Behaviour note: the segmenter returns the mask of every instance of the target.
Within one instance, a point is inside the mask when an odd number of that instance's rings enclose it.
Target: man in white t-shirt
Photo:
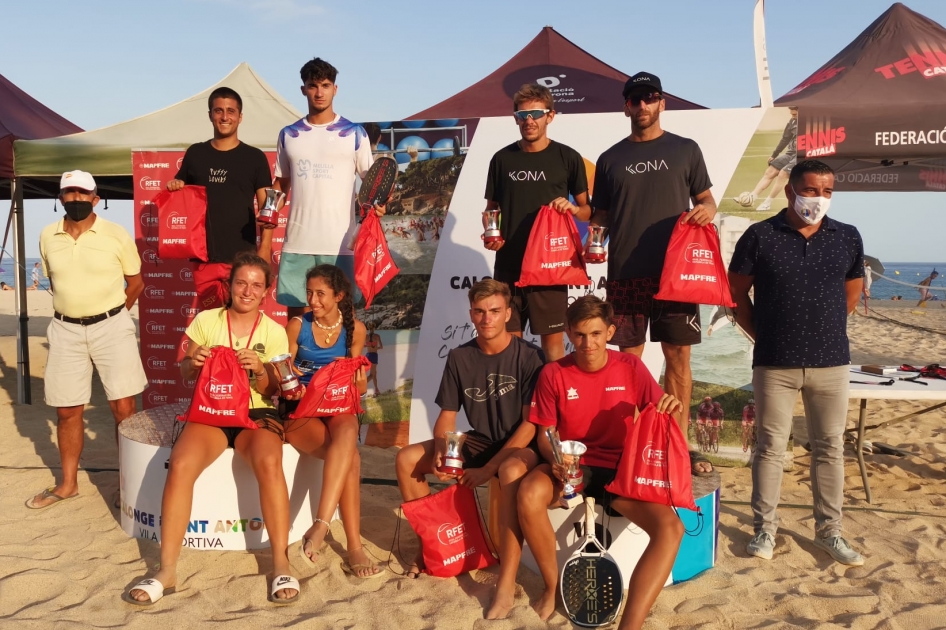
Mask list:
[[[338,70],[326,61],[316,58],[307,62],[301,69],[302,93],[307,99],[308,115],[281,130],[278,140],[274,187],[292,195],[286,234],[279,267],[277,301],[286,306],[290,317],[301,315],[307,304],[305,290],[305,272],[313,266],[327,263],[339,266],[354,283],[354,266],[353,253],[348,247],[357,225],[355,210],[355,176],[363,177],[373,162],[370,144],[363,128],[334,113],[332,104],[337,91],[336,78]],[[378,213],[383,214],[385,209],[379,208]]]

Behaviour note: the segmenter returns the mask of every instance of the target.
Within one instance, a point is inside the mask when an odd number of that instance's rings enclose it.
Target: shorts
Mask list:
[[[466,437],[461,445],[461,454],[464,464],[464,468],[482,468],[503,448],[508,440],[494,441],[485,435],[472,430],[465,433]],[[527,447],[537,451],[537,442],[535,437]]]
[[[229,281],[232,265],[227,263],[200,263],[195,266],[193,273],[198,302],[198,309],[202,311],[225,306],[229,298]]]
[[[720,420],[712,420],[710,423],[712,427],[719,428],[721,425],[722,421]]]
[[[354,280],[354,255],[315,255],[287,253],[283,252],[281,256],[278,272],[277,289],[277,302],[282,305],[290,307],[308,307],[306,296],[306,283],[305,276],[309,269],[322,264],[329,264],[340,267],[352,284],[354,292],[353,301],[357,302],[360,294]]]
[[[701,426],[705,426],[703,425],[709,424],[710,420],[702,418],[698,418],[697,420],[697,424]]]
[[[699,305],[689,303],[673,302],[653,299],[659,289],[659,278],[632,278],[607,282],[607,301],[613,305],[616,331],[610,343],[623,348],[643,345],[649,323],[651,342],[663,342],[677,346],[687,346],[699,344],[701,340]]]
[[[284,422],[279,417],[275,409],[266,408],[249,410],[249,417],[257,422],[262,430],[268,430],[276,434],[285,442],[283,426]],[[240,433],[245,430],[251,430],[240,427],[216,427],[223,432],[226,437],[228,448],[235,448],[235,440]],[[183,428],[186,423],[179,420],[175,420],[172,432],[172,447],[183,430]]]
[[[367,354],[366,352],[366,357],[371,364],[373,365],[377,365],[379,361],[377,352],[368,352]]]
[[[782,154],[782,155],[775,157],[769,165],[773,168],[779,171],[790,171],[796,164],[797,157],[794,155]]]
[[[538,335],[544,335],[565,332],[565,315],[568,304],[568,285],[525,287],[517,287],[513,282],[506,282],[511,294],[511,316],[505,327],[508,332],[523,332],[527,321],[530,325],[531,333]]]
[[[134,396],[142,392],[148,383],[141,360],[137,341],[135,324],[127,309],[123,308],[119,313],[93,325],[86,326],[68,323],[52,318],[46,332],[49,348],[44,379],[46,405],[53,407],[70,407],[88,404],[91,398],[93,364],[98,372],[108,400],[113,401]]]
[[[583,480],[584,488],[581,493],[586,497],[591,497],[595,499],[596,503],[600,504],[607,513],[612,516],[622,516],[616,511],[611,508],[612,501],[617,495],[609,492],[604,488],[613,481],[618,470],[604,467],[590,466],[582,465],[580,467],[583,474]]]

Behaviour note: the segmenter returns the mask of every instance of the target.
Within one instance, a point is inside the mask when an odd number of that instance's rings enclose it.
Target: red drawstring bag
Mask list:
[[[426,572],[437,577],[453,577],[472,570],[486,568],[498,562],[491,552],[487,542],[473,490],[460,484],[455,484],[435,494],[402,504],[403,511],[408,521],[420,539]]]
[[[318,370],[313,376],[295,411],[290,414],[290,419],[326,417],[344,414],[356,414],[364,412],[360,402],[360,396],[352,381],[353,376],[359,367],[369,367],[370,363],[366,356],[361,355],[353,358],[339,358]]]
[[[372,210],[366,214],[354,243],[355,270],[355,280],[366,300],[366,309],[370,307],[374,297],[399,273],[399,269],[391,255],[377,214]]]
[[[158,256],[163,259],[197,259],[204,262],[208,260],[206,229],[206,219],[207,205],[206,188],[202,186],[187,185],[180,190],[172,192],[165,190],[158,194],[152,202],[157,207],[158,223]]]
[[[726,269],[720,254],[719,237],[713,225],[699,226],[678,221],[673,229],[667,250],[658,293],[653,297],[660,300],[678,302],[735,307],[732,297]],[[681,215],[681,219],[686,216],[686,212]]]
[[[605,489],[614,494],[631,499],[699,511],[693,500],[689,455],[686,441],[676,421],[670,414],[657,412],[652,402],[642,410],[636,420],[631,416],[626,417],[627,431],[623,451],[614,480]]]
[[[249,403],[251,396],[249,380],[246,370],[241,367],[235,351],[230,346],[217,346],[210,349],[211,353],[200,370],[190,405],[184,415],[178,417],[179,421],[192,422],[219,427],[236,427],[248,429],[257,429],[258,425],[249,418]],[[250,333],[247,347],[251,347],[252,336],[262,318],[260,314]],[[228,335],[231,339],[229,314],[227,314]]]
[[[527,248],[523,259],[521,275],[516,283],[517,287],[560,285],[577,285],[582,286],[590,284],[582,254],[582,245],[574,217],[570,214],[563,214],[548,206],[543,206],[539,211],[529,237]]]

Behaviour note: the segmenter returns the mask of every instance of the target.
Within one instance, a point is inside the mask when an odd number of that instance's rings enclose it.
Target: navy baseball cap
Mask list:
[[[647,72],[639,72],[628,79],[624,86],[622,94],[626,100],[631,92],[640,88],[647,89],[662,93],[663,92],[660,79],[657,76]]]

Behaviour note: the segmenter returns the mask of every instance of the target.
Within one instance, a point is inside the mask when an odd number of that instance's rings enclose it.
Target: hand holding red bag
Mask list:
[[[369,210],[360,227],[354,246],[355,270],[355,280],[366,300],[366,309],[370,307],[374,297],[399,273],[399,269],[390,253],[378,216],[374,211]]]
[[[453,577],[472,570],[485,568],[497,563],[497,559],[491,553],[484,533],[473,490],[466,486],[455,484],[435,494],[402,504],[403,511],[408,521],[420,539],[426,572],[437,577]]]
[[[713,223],[702,226],[681,221],[688,214],[684,212],[674,228],[668,246],[660,281],[660,288],[654,299],[678,302],[735,307],[732,297],[726,269],[720,254],[719,238]]]
[[[571,214],[563,214],[548,206],[543,206],[539,211],[531,231],[522,265],[521,275],[516,283],[517,287],[560,285],[578,285],[582,286],[590,284],[582,252],[582,244],[574,218]]]
[[[206,262],[208,258],[206,232],[206,218],[207,204],[206,187],[188,185],[177,191],[163,191],[156,196],[152,202],[157,207],[158,223],[158,256],[163,259],[196,259]]]
[[[290,414],[291,419],[335,416],[342,414],[356,414],[364,412],[360,402],[360,396],[355,387],[352,380],[355,373],[360,367],[369,367],[370,363],[366,356],[361,355],[353,358],[339,358],[318,370],[313,376],[295,411]]]
[[[249,418],[249,402],[251,398],[249,379],[246,370],[241,367],[235,351],[229,346],[217,346],[210,349],[210,355],[200,369],[191,402],[185,414],[179,417],[179,421],[199,423],[219,427],[235,427],[249,429],[257,429],[258,425]],[[253,334],[262,318],[260,314],[250,333],[246,346],[250,348]],[[230,329],[229,313],[227,313],[228,334]]]
[[[699,512],[693,498],[689,456],[686,440],[678,424],[670,414],[657,412],[652,402],[642,410],[636,419],[632,416],[626,417],[627,430],[624,447],[614,480],[606,486],[606,490],[616,495],[631,499],[683,508]]]

